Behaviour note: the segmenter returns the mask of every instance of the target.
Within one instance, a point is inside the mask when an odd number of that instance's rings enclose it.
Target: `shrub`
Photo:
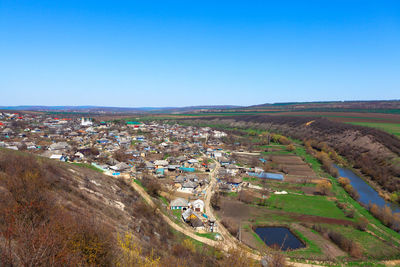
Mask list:
[[[400,215],[393,213],[389,206],[381,207],[381,208],[376,205],[377,204],[372,204],[369,209],[371,214],[375,217],[379,219],[383,224],[392,229],[396,231],[400,231]]]
[[[337,207],[342,210],[345,210],[347,208],[347,204],[342,202],[337,202]]]
[[[369,223],[367,219],[363,217],[362,217],[357,221],[356,226],[356,228],[361,231],[365,231],[366,230]]]
[[[352,209],[348,209],[350,210],[345,210],[345,212],[344,212],[346,217],[350,218],[354,218],[355,214],[355,211]]]
[[[338,180],[339,184],[343,187],[345,187],[345,186],[350,184],[350,180],[347,178],[343,177],[339,177]]]
[[[321,163],[324,170],[330,174],[335,177],[338,177],[339,174],[337,169],[333,166],[333,163],[328,154],[322,151],[318,152],[317,151],[316,157]]]
[[[313,225],[313,229],[318,232],[322,235],[328,238],[339,247],[343,250],[347,252],[352,256],[358,258],[362,256],[360,248],[357,243],[345,237],[345,236],[338,232],[331,230],[329,230],[325,228],[320,225]]]
[[[328,181],[323,181],[319,183],[316,187],[316,188],[320,194],[324,195],[328,195],[331,191],[332,187],[332,184]]]
[[[233,220],[229,218],[223,218],[221,222],[232,235],[235,236],[238,234],[239,229],[239,225]]]
[[[147,191],[151,196],[155,197],[159,196],[159,193],[161,189],[161,186],[159,182],[154,178],[148,175],[144,175],[142,181],[143,186],[147,189]]]
[[[218,193],[214,193],[211,198],[210,201],[211,205],[215,210],[219,210],[220,208],[220,194]]]
[[[286,146],[286,149],[289,151],[294,151],[295,150],[295,146],[292,144],[290,144]]]
[[[345,191],[354,199],[357,201],[358,201],[359,197],[359,195],[357,191],[349,184],[346,184],[344,187]]]

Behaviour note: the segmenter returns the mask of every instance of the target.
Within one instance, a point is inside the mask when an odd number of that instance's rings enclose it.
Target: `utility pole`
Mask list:
[[[237,238],[239,241],[240,243],[242,239],[241,236],[241,230],[242,220],[240,220],[239,227],[238,231]]]

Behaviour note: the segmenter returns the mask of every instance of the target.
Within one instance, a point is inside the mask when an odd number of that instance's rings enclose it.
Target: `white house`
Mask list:
[[[82,117],[81,120],[81,126],[89,126],[93,125],[93,123],[91,119],[89,118]]]
[[[196,159],[191,159],[187,161],[189,162],[187,163],[193,164],[198,163],[200,162]]]
[[[214,130],[216,131],[213,131],[213,133],[215,138],[220,138],[228,135],[224,132],[218,131]]]
[[[204,205],[205,205],[203,200],[198,199],[190,203],[190,207],[191,205],[194,211],[203,213],[204,211]]]

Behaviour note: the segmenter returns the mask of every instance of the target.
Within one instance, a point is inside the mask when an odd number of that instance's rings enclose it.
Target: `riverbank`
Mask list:
[[[360,178],[367,184],[376,191],[379,195],[381,197],[387,202],[389,202],[397,205],[400,203],[393,202],[390,196],[390,192],[386,190],[370,177],[364,174],[361,170],[356,168],[345,160],[346,164],[340,163],[335,163],[336,166],[343,168],[345,168],[351,171]]]

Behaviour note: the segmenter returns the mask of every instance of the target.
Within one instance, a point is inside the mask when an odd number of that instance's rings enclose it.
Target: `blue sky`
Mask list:
[[[0,105],[90,105],[135,107],[146,106],[180,106],[225,104],[246,105],[277,102],[339,100],[400,99],[400,1],[339,1],[166,1],[117,1],[87,0],[49,1],[0,0]]]

